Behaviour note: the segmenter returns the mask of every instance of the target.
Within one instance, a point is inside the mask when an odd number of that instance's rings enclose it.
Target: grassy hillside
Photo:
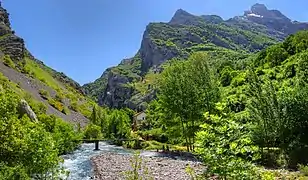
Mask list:
[[[52,70],[38,61],[26,55],[22,62],[17,63],[11,60],[10,56],[4,55],[1,59],[2,74],[8,78],[13,83],[17,84],[20,88],[14,90],[24,98],[31,99],[42,102],[47,108],[47,114],[53,114],[62,118],[65,120],[78,124],[79,122],[83,126],[88,122],[87,118],[89,118],[91,114],[92,108],[95,104],[93,101],[85,97],[76,87],[72,86],[72,83],[61,81],[57,78],[57,74],[55,74],[56,71]]]

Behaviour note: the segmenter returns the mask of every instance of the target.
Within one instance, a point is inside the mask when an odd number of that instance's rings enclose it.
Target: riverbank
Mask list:
[[[151,157],[141,156],[143,164],[148,168],[149,175],[155,179],[160,180],[168,180],[172,179],[181,180],[185,180],[190,179],[190,177],[185,170],[188,165],[195,170],[197,174],[201,174],[205,168],[201,163],[196,161],[178,160],[168,157]],[[130,162],[133,156],[113,153],[104,153],[97,156],[90,158],[94,169],[94,179],[99,180],[121,180],[125,179],[124,171],[125,172],[132,170]]]

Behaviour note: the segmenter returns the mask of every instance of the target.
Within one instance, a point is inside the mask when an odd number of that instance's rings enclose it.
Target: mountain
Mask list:
[[[303,29],[308,29],[308,24],[292,21],[278,10],[269,10],[264,4],[255,4],[241,16],[237,16],[227,20],[223,20],[220,16],[214,15],[208,15],[196,16],[189,13],[182,9],[177,10],[171,20],[166,23],[151,23],[147,26],[142,39],[141,46],[137,54],[132,58],[123,60],[118,66],[109,68],[103,73],[101,77],[91,83],[86,84],[82,87],[85,93],[97,101],[102,106],[107,106],[115,108],[127,107],[137,110],[144,110],[149,102],[155,97],[155,79],[163,69],[163,66],[170,60],[174,58],[186,59],[192,52],[202,51],[215,52],[228,52],[233,51],[242,54],[256,52],[263,49],[268,46],[284,40],[287,36]]]
[[[185,59],[193,52],[201,51],[216,52],[228,52],[233,51],[242,54],[256,52],[263,49],[268,46],[284,40],[287,36],[300,30],[308,29],[308,24],[292,21],[278,10],[269,10],[264,4],[255,4],[241,16],[237,16],[227,20],[223,20],[220,16],[214,15],[208,15],[196,16],[189,13],[182,9],[177,10],[171,20],[166,23],[151,23],[147,26],[142,39],[141,46],[137,54],[132,58],[123,60],[118,66],[109,68],[103,73],[101,77],[91,83],[86,84],[82,87],[85,93],[97,101],[102,106],[107,106],[115,108],[127,107],[137,110],[142,110],[146,108],[148,102],[155,98],[155,79],[163,69],[163,66],[170,60],[174,58],[180,58]]]
[[[83,126],[88,123],[88,117],[90,116],[92,108],[95,102],[85,97],[81,87],[79,84],[61,72],[59,72],[47,66],[41,61],[32,56],[25,46],[25,41],[21,38],[17,36],[10,26],[9,13],[0,5],[0,86],[9,86],[12,91],[27,101],[32,109],[37,113],[44,113],[57,116],[69,122]]]

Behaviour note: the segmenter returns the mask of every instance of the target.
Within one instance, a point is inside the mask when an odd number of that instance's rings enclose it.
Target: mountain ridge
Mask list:
[[[257,3],[242,15],[225,20],[218,15],[206,15],[196,16],[182,9],[177,10],[169,22],[149,23],[145,29],[139,50],[135,56],[125,60],[127,63],[121,63],[117,66],[107,69],[100,78],[91,83],[88,83],[82,86],[86,94],[93,98],[102,106],[106,106],[116,108],[128,107],[139,111],[146,109],[147,103],[156,97],[154,91],[151,87],[151,83],[144,82],[148,74],[154,74],[163,70],[162,65],[172,58],[179,58],[186,59],[190,53],[198,51],[220,51],[231,50],[246,53],[256,52],[263,49],[268,46],[284,40],[289,35],[303,29],[308,29],[308,24],[292,21],[284,15],[279,10],[270,10],[263,4]],[[141,90],[135,85],[145,86],[141,83],[149,85]],[[141,93],[145,88],[146,94]]]

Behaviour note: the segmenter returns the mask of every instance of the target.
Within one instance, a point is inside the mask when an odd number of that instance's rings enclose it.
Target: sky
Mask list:
[[[35,57],[56,70],[64,73],[81,84],[87,83],[91,82],[100,77],[104,70],[109,67],[117,65],[122,59],[133,57],[140,47],[143,33],[147,24],[151,22],[168,22],[172,17],[177,9],[183,9],[192,14],[199,15],[213,14],[218,15],[226,19],[243,14],[244,10],[248,10],[254,3],[263,3],[270,9],[277,9],[293,20],[303,21],[308,22],[307,0],[209,0],[98,0],[0,0],[3,7],[7,9],[10,14],[10,18],[12,26],[18,36],[24,38],[26,46]]]

